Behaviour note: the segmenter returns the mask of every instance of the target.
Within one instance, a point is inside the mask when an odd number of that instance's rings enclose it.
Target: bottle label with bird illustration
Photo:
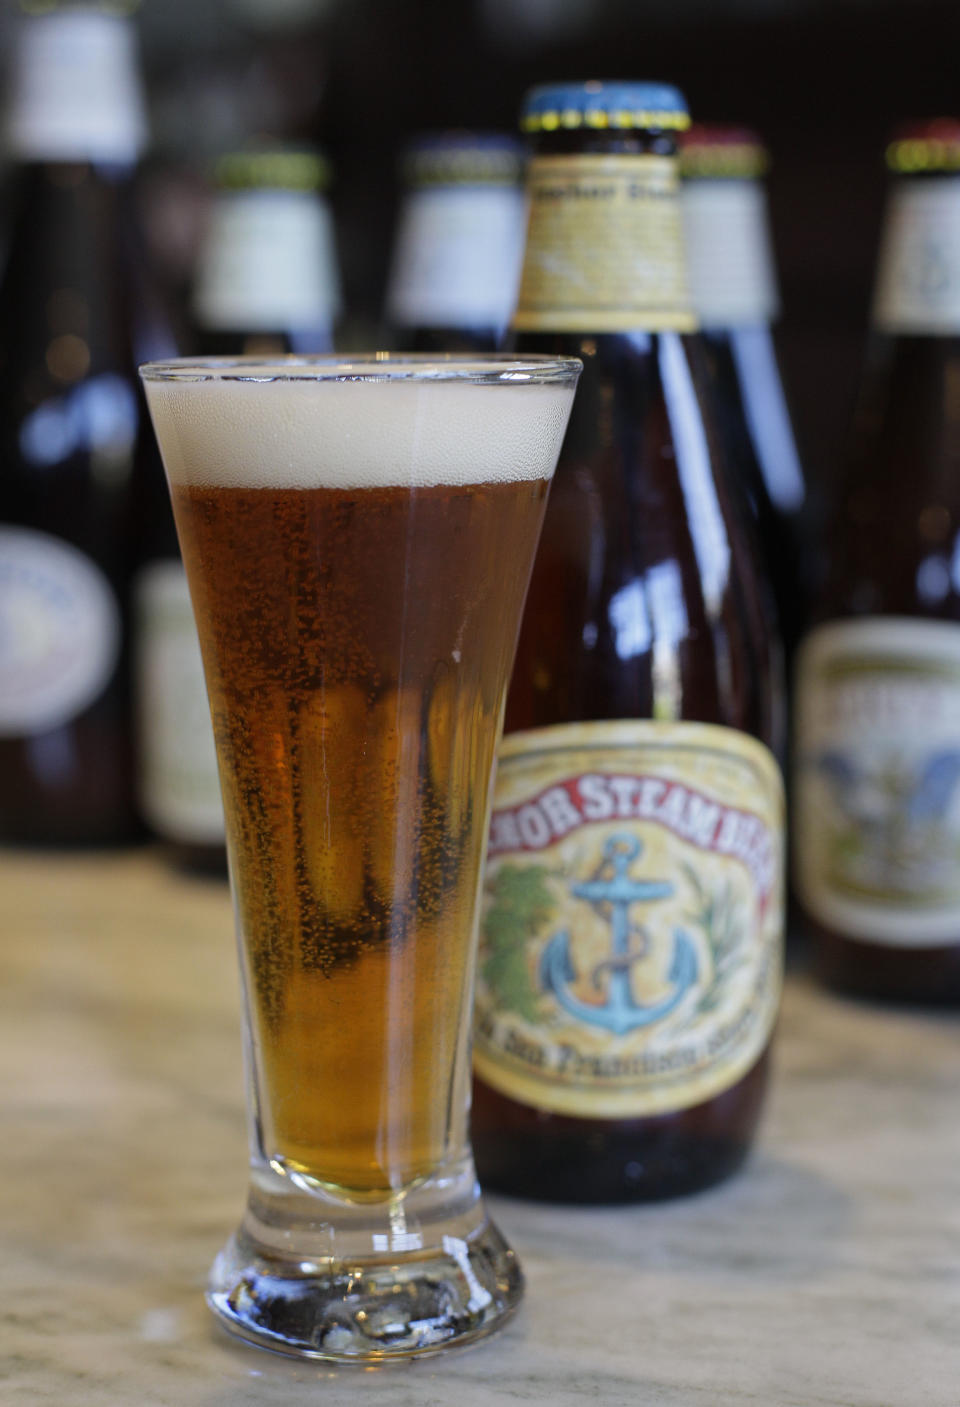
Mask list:
[[[775,1021],[782,979],[783,895],[783,791],[777,763],[762,743],[726,727],[688,722],[628,721],[565,724],[510,734],[501,744],[483,898],[474,1047],[476,1073],[494,1089],[535,1108],[581,1117],[626,1118],[673,1112],[711,1099],[742,1079],[765,1050]]]
[[[794,867],[797,895],[812,918],[846,936],[898,947],[926,947],[954,943],[960,928],[960,624],[904,617],[864,617],[820,626],[809,635],[798,656],[795,708]]]

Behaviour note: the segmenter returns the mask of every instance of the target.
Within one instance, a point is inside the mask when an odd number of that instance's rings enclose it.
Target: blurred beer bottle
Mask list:
[[[217,165],[216,193],[207,234],[200,253],[192,303],[198,353],[205,355],[266,355],[331,351],[334,328],[340,309],[340,286],[332,219],[325,193],[330,177],[328,163],[318,151],[307,148],[262,147],[226,154]]]
[[[524,242],[523,147],[511,137],[489,133],[453,133],[424,136],[409,146],[402,162],[406,190],[395,240],[387,296],[387,319],[403,349],[422,352],[495,350],[501,345],[515,304]]]
[[[10,242],[0,297],[0,838],[23,843],[114,843],[135,834],[126,608],[130,568],[130,490],[138,430],[136,249],[132,177],[146,134],[132,25],[118,5],[52,3],[19,21],[5,138],[15,169]]]
[[[722,439],[741,478],[756,526],[788,654],[799,640],[804,604],[800,517],[805,498],[805,483],[780,376],[772,329],[780,308],[763,177],[769,157],[756,135],[746,129],[697,124],[682,136],[681,147],[682,204],[692,300],[717,393],[716,405]]]
[[[816,965],[823,980],[841,990],[882,999],[931,1002],[960,1001],[960,239],[960,121],[940,121],[911,127],[891,143],[886,154],[892,177],[879,258],[871,340],[849,461],[838,490],[828,546],[828,572],[811,631],[797,655],[794,847],[795,888],[813,936]]]
[[[330,351],[339,303],[339,280],[330,212],[323,194],[330,175],[324,158],[307,148],[259,147],[224,155],[217,165],[210,222],[200,254],[192,302],[195,344],[204,355],[270,355]],[[226,873],[224,826],[215,750],[198,640],[165,481],[160,466],[146,478],[140,521],[149,529],[136,582],[137,660],[141,806],[147,820],[177,865],[197,872]]]
[[[779,654],[764,617],[760,568],[742,505],[731,502],[731,477],[717,463],[700,361],[684,266],[675,136],[689,122],[681,94],[664,85],[591,83],[534,89],[525,106],[524,126],[537,143],[529,169],[530,224],[517,314],[517,350],[579,355],[585,366],[548,506],[509,694],[492,820],[477,984],[474,1143],[481,1180],[519,1195],[580,1202],[662,1198],[709,1185],[736,1170],[750,1146],[765,1087],[768,1049],[779,1001],[782,957],[782,784],[771,748],[780,744]]]

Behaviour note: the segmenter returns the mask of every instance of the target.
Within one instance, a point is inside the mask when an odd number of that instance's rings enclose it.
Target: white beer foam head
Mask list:
[[[306,375],[277,380],[197,379],[145,380],[147,397],[168,476],[175,485],[282,488],[408,486],[508,481],[550,477],[556,464],[574,393],[574,382],[499,381],[492,384],[437,379],[329,380]]]

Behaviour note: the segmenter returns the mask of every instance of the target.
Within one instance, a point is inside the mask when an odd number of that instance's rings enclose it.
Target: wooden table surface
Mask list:
[[[801,971],[788,979],[772,1093],[758,1148],[744,1173],[721,1188],[687,1201],[650,1207],[577,1210],[490,1199],[528,1274],[526,1305],[503,1333],[467,1351],[376,1372],[296,1363],[232,1342],[212,1324],[201,1295],[208,1265],[242,1210],[246,1161],[237,982],[227,887],[175,875],[150,851],[70,857],[0,852],[0,1402],[82,1407],[230,1407],[381,1402],[397,1407],[506,1403],[664,1407],[957,1407],[960,1402],[960,1015],[893,1012],[839,1000],[815,989]]]

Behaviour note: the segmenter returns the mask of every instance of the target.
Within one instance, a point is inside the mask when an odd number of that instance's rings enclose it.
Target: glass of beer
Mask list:
[[[245,1216],[212,1268],[207,1301],[226,1326],[246,1339],[293,1355],[365,1362],[427,1353],[489,1333],[518,1303],[523,1281],[515,1256],[489,1218],[477,1185],[468,1134],[470,1019],[478,895],[503,702],[547,493],[581,363],[550,358],[376,356],[361,358],[200,359],[148,364],[141,371],[169,482],[201,644],[220,769],[244,998],[252,1179]]]

